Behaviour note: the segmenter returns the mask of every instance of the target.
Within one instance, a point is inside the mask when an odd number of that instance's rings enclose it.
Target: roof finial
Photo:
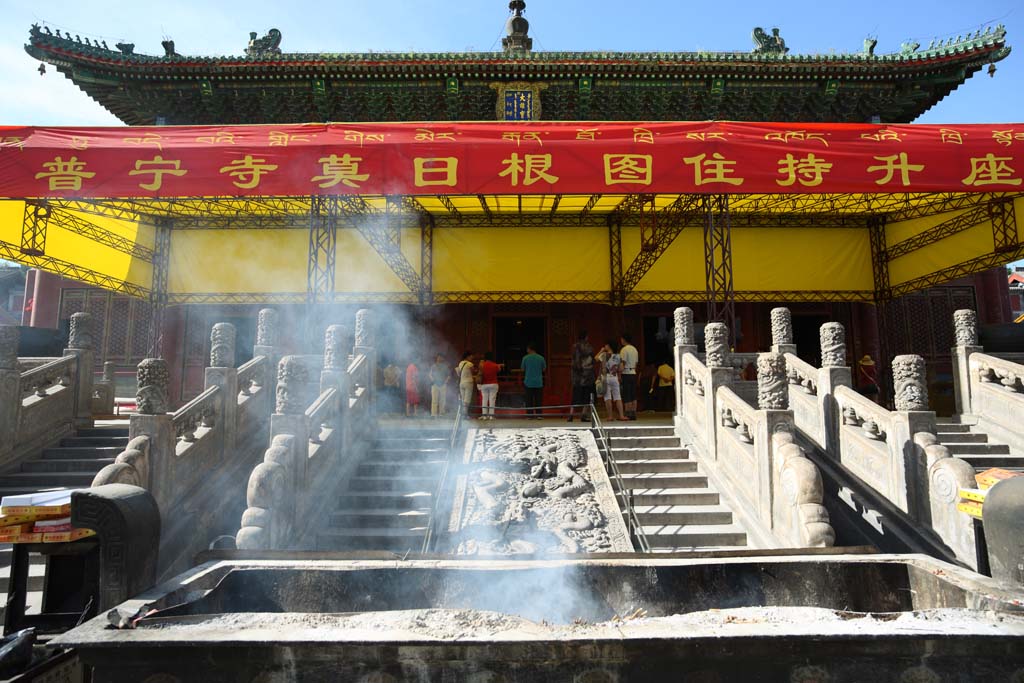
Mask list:
[[[507,37],[502,39],[502,45],[506,52],[527,52],[532,50],[532,39],[528,37],[529,23],[523,15],[527,3],[523,0],[511,0],[508,5],[512,15],[508,20],[506,26]]]

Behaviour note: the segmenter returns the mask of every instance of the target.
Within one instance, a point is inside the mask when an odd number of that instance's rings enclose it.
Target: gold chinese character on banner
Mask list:
[[[1014,141],[1024,141],[1024,132],[1017,132],[1013,130],[1005,130],[1003,131],[993,131],[992,138],[999,144],[1005,146],[1011,146]]]
[[[457,142],[453,132],[442,132],[438,133],[430,129],[417,128],[414,140],[418,142],[433,142],[438,141]]]
[[[714,183],[720,183],[738,186],[743,185],[744,179],[735,177],[727,177],[735,172],[734,168],[737,162],[727,160],[722,154],[715,153],[709,159],[705,153],[692,157],[683,158],[685,163],[694,167],[694,182],[698,186]]]
[[[128,176],[147,175],[153,175],[152,180],[148,183],[140,183],[139,187],[147,190],[156,191],[162,189],[163,175],[168,175],[180,177],[187,174],[187,170],[181,169],[181,160],[165,160],[160,156],[156,156],[151,160],[136,160],[135,169],[128,172]]]
[[[903,152],[896,155],[873,158],[883,163],[881,165],[873,166],[867,168],[868,173],[882,171],[885,175],[874,182],[878,185],[886,185],[892,182],[897,172],[900,174],[900,185],[905,186],[911,186],[910,173],[923,171],[925,167],[923,164],[910,164],[907,153]]]
[[[87,150],[89,146],[89,139],[84,137],[73,136],[70,143],[71,148],[77,150]]]
[[[349,142],[357,142],[361,148],[368,142],[376,142],[381,143],[385,141],[385,135],[381,133],[371,134],[364,133],[360,131],[348,130],[344,130],[344,139]]]
[[[86,163],[73,156],[66,161],[58,155],[52,162],[46,162],[41,165],[48,171],[36,174],[35,179],[47,179],[50,191],[65,190],[78,191],[82,189],[83,179],[92,179],[96,173],[85,171]]]
[[[271,131],[268,135],[269,146],[278,146],[287,147],[294,142],[311,142],[310,135],[294,134],[290,134],[280,131]]]
[[[255,158],[247,154],[243,159],[234,160],[227,166],[223,167],[218,171],[222,174],[229,174],[235,178],[233,184],[237,187],[243,189],[254,189],[259,185],[263,176],[278,169],[277,165],[269,164],[265,159]]]
[[[532,142],[536,142],[539,146],[543,146],[543,143],[539,133],[535,132],[523,132],[514,131],[510,132],[504,132],[502,135],[502,140],[516,143],[517,147],[521,146],[523,141]]]
[[[990,153],[983,158],[971,158],[972,170],[968,177],[963,179],[962,184],[975,187],[1001,184],[1019,186],[1023,183],[1021,178],[1014,178],[1015,170],[1007,164],[1013,161],[1013,157],[998,157]]]
[[[649,155],[623,154],[604,154],[605,185],[627,184],[650,185],[652,181],[653,169],[653,157]]]
[[[829,144],[826,138],[825,134],[809,132],[804,130],[798,130],[794,131],[776,132],[766,134],[763,139],[770,141],[780,142],[787,144],[794,140],[799,142],[808,141],[816,141],[821,143],[827,148]]]
[[[364,160],[360,157],[354,157],[347,153],[340,157],[333,154],[317,161],[322,165],[322,175],[311,178],[311,182],[316,182],[322,188],[332,187],[342,183],[351,188],[359,188],[359,183],[365,182],[370,177],[368,173],[359,173],[359,164]]]
[[[16,148],[23,152],[25,142],[23,137],[0,137],[0,149],[7,147]]]
[[[962,145],[963,141],[964,135],[958,131],[952,129],[942,128],[940,130],[941,140],[943,144],[953,144]]]
[[[458,181],[457,174],[459,160],[454,157],[444,157],[440,158],[414,158],[414,165],[415,176],[414,183],[417,187],[440,186],[447,186],[452,187],[456,186]]]
[[[685,139],[704,142],[710,140],[714,140],[725,141],[726,139],[725,134],[721,132],[711,132],[707,133],[703,132],[691,132],[686,134]]]
[[[788,153],[784,159],[779,160],[779,174],[785,176],[783,180],[776,180],[777,185],[788,187],[798,182],[802,185],[808,187],[815,187],[822,184],[824,175],[831,171],[833,164],[811,153],[805,157],[799,159]]]
[[[162,151],[162,136],[155,133],[147,133],[138,137],[124,138],[123,142],[127,144],[142,146],[143,145],[148,145],[156,147],[158,150]]]
[[[654,144],[654,135],[652,131],[644,128],[637,127],[633,129],[634,137],[634,143]]]
[[[589,129],[577,129],[576,140],[579,141],[596,141],[597,136],[602,134],[597,128],[591,128]]]
[[[548,173],[552,165],[552,154],[539,155],[526,154],[523,158],[517,153],[513,153],[511,157],[502,162],[507,168],[499,174],[499,177],[510,177],[512,186],[518,186],[520,182],[520,176],[523,176],[523,185],[529,186],[542,180],[553,185],[559,181],[559,177]]]
[[[197,137],[196,142],[212,145],[217,144],[223,144],[232,145],[236,144],[236,139],[235,134],[228,132],[221,131],[213,135]]]
[[[887,129],[883,129],[874,133],[864,133],[860,135],[861,139],[872,140],[878,142],[885,141],[902,142],[902,138],[906,135],[895,131]]]

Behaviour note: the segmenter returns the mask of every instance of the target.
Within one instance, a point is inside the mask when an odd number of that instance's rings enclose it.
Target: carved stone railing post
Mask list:
[[[325,345],[324,365],[321,375],[320,387],[321,393],[329,388],[336,388],[339,396],[338,407],[338,424],[343,424],[347,412],[350,389],[348,373],[348,351],[346,343],[349,337],[347,329],[341,325],[331,325],[325,333]]]
[[[786,375],[786,364],[785,357],[780,352],[774,351],[770,353],[759,354],[757,365],[758,397],[758,407],[762,410],[788,410],[788,387]]]
[[[267,308],[259,311],[257,325],[257,337],[253,352],[254,357],[263,356],[267,358],[266,371],[267,376],[263,380],[263,384],[268,390],[269,402],[269,412],[273,412],[274,397],[276,393],[276,374],[281,355],[279,344],[279,316],[276,310]]]
[[[984,351],[979,343],[976,311],[968,309],[955,311],[953,318],[955,338],[955,345],[951,350],[953,372],[955,407],[958,414],[974,414],[971,396],[971,389],[969,359],[972,354]]]
[[[729,331],[726,323],[712,322],[705,326],[705,364],[709,372],[709,386],[705,387],[707,438],[710,456],[717,459],[717,433],[719,426],[717,399],[717,388],[731,384],[734,377],[734,371],[729,361],[730,352],[728,343]]]
[[[920,432],[935,433],[935,413],[929,410],[926,370],[926,363],[920,355],[901,355],[893,359],[892,366],[895,401],[895,410],[892,414],[893,422],[892,434],[889,442],[893,457],[902,460],[904,466],[895,468],[893,490],[897,492],[896,504],[917,518],[924,514],[930,514],[928,488],[930,463],[923,459],[913,437]]]
[[[211,333],[211,357],[210,366],[205,371],[205,389],[220,386],[219,399],[221,403],[219,420],[214,426],[215,432],[221,435],[221,445],[219,452],[223,461],[233,456],[238,438],[237,431],[237,405],[238,388],[237,369],[235,361],[236,353],[236,328],[228,323],[218,323],[213,326]]]
[[[91,314],[82,312],[71,315],[68,346],[63,355],[77,357],[77,368],[73,386],[76,392],[75,409],[75,424],[79,427],[93,425],[92,412],[94,349],[93,320]]]
[[[0,436],[0,462],[4,462],[4,456],[14,448],[22,402],[20,391],[20,374],[17,355],[20,332],[16,326],[0,326]]]
[[[294,519],[300,487],[306,482],[306,465],[309,449],[309,426],[306,421],[305,412],[311,402],[308,389],[311,379],[310,369],[300,356],[286,356],[279,362],[277,376],[277,385],[275,411],[271,417],[270,438],[273,443],[278,436],[292,436],[290,456],[281,456],[282,462],[287,464],[286,505],[288,519]]]
[[[176,447],[177,440],[173,423],[173,416],[169,414],[168,397],[169,371],[166,361],[162,359],[145,359],[139,365],[137,371],[138,388],[136,397],[137,413],[130,416],[129,439],[145,436],[149,437],[150,490],[164,515],[173,501],[175,481]]]
[[[361,309],[356,313],[355,328],[355,335],[353,355],[365,355],[368,363],[368,377],[366,390],[370,399],[370,406],[376,406],[375,382],[377,366],[377,357],[373,312],[367,309]]]
[[[818,372],[818,383],[817,392],[822,434],[824,435],[826,452],[836,460],[840,460],[840,434],[841,416],[834,394],[838,386],[852,387],[852,372],[847,362],[845,327],[839,323],[832,322],[822,325],[819,333],[820,339],[821,367]]]
[[[685,386],[683,368],[683,357],[687,354],[697,355],[697,348],[695,336],[693,310],[687,307],[679,307],[674,310],[674,368],[676,377],[674,389],[675,395],[676,417],[681,418],[683,407],[683,390]]]
[[[794,341],[791,311],[787,308],[782,307],[771,310],[772,352],[782,354],[790,353],[795,355],[797,351]]]

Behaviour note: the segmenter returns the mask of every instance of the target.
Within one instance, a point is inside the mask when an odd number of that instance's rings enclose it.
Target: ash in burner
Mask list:
[[[459,477],[450,531],[454,532],[453,551],[461,555],[529,555],[553,553],[595,553],[632,550],[626,535],[609,523],[609,518],[617,516],[618,510],[591,434],[572,430],[477,431],[468,443],[469,460],[468,471]]]

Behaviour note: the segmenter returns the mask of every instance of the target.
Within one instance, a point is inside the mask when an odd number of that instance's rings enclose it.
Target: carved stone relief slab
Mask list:
[[[455,479],[455,496],[448,530],[450,551],[462,555],[542,555],[547,554],[632,552],[632,545],[592,433],[584,430],[470,430],[467,437],[464,459]]]

